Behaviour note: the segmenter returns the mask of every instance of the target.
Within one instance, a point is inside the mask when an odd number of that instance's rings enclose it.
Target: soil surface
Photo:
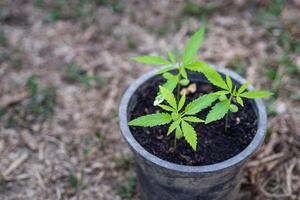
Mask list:
[[[192,125],[196,130],[198,139],[197,150],[193,151],[189,144],[183,139],[177,140],[176,149],[174,141],[175,134],[167,135],[169,124],[167,125],[152,127],[130,127],[131,130],[134,136],[141,145],[149,152],[164,160],[183,165],[191,165],[198,166],[218,163],[228,159],[236,155],[245,149],[250,143],[255,135],[257,128],[257,118],[253,107],[251,101],[246,100],[244,107],[239,106],[239,111],[236,113],[230,113],[228,123],[228,128],[226,133],[225,128],[225,118],[206,125],[203,123],[192,123]],[[161,82],[161,78],[155,77],[149,81],[147,86],[137,91],[137,101],[133,108],[131,119],[144,115],[163,111],[163,110],[153,105],[153,101],[158,90],[158,86]],[[197,86],[197,90],[192,94],[187,95],[187,99],[186,104],[199,96],[203,95],[216,90],[210,83],[200,82],[194,82]],[[209,111],[209,107],[196,115],[204,120]]]

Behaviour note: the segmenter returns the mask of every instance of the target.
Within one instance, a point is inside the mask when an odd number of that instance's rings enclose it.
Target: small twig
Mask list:
[[[96,180],[102,180],[103,176],[104,178],[105,172],[104,171],[100,171],[96,177]]]
[[[265,187],[268,183],[270,179],[269,177],[263,184],[258,184],[260,190],[263,194],[264,195],[267,197],[272,198],[276,198],[281,199],[286,197],[290,197],[290,195],[285,193],[281,194],[270,193],[264,189],[266,188]]]
[[[23,140],[30,149],[34,151],[35,150],[37,149],[37,144],[36,137],[32,136],[29,132],[30,131],[25,130],[21,130],[20,133],[20,135]]]
[[[56,191],[57,200],[61,200],[62,198],[61,192],[59,188],[57,186]]]
[[[274,148],[274,146],[278,144],[280,141],[277,133],[272,133],[268,143],[268,145],[265,145],[262,153],[261,153],[256,157],[260,159],[268,155],[272,154],[272,152]]]
[[[281,153],[275,154],[272,155],[261,159],[262,160],[253,161],[248,164],[247,167],[254,167],[260,165],[264,163],[267,163],[278,159],[284,156],[284,154],[282,151]]]
[[[18,175],[14,177],[9,177],[11,176],[5,177],[5,181],[8,182],[17,181],[29,179],[31,178],[31,175],[25,173]]]
[[[5,96],[5,97],[1,99],[0,103],[0,107],[6,107],[11,106],[18,103],[26,98],[27,98],[27,92],[23,92],[19,93],[13,96]]]
[[[294,162],[288,167],[286,176],[287,186],[287,190],[290,195],[294,194],[293,193],[292,188],[292,174],[293,170],[296,165],[296,163]]]
[[[46,188],[43,180],[38,170],[35,170],[35,174],[38,181],[38,183],[43,190],[46,190]]]
[[[41,161],[45,160],[44,159],[44,154],[45,142],[44,141],[40,143],[38,147],[38,159]]]
[[[25,161],[28,159],[29,155],[27,154],[23,154],[23,155],[16,159],[8,168],[3,174],[4,177],[6,177],[10,174],[17,168]]]

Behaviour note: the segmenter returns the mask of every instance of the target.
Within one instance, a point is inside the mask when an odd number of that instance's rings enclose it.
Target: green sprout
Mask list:
[[[225,129],[227,132],[228,122],[228,115],[232,112],[237,112],[239,109],[237,105],[235,105],[233,100],[239,104],[239,105],[244,106],[244,100],[245,98],[249,99],[264,98],[272,95],[273,93],[266,91],[258,91],[260,90],[252,91],[248,91],[246,90],[249,84],[248,82],[244,83],[237,91],[237,86],[233,82],[229,75],[227,73],[225,80],[222,77],[215,69],[211,67],[207,64],[203,62],[198,61],[189,65],[188,68],[189,70],[199,72],[203,74],[208,80],[212,84],[222,89],[213,93],[219,96],[219,102],[214,105],[206,117],[205,124],[222,119],[226,115]]]
[[[193,35],[189,41],[188,41],[186,46],[183,52],[181,57],[176,57],[172,51],[167,51],[168,59],[158,56],[141,56],[132,58],[132,60],[140,63],[158,65],[163,66],[167,66],[157,73],[162,75],[167,81],[162,85],[172,91],[177,87],[177,101],[179,98],[180,85],[186,86],[190,82],[188,78],[187,69],[188,64],[192,63],[197,59],[196,55],[203,41],[205,31],[205,27],[202,27],[195,33]],[[154,104],[156,106],[160,104],[164,100],[162,94],[158,93],[155,99]],[[177,69],[177,74],[173,75],[169,71],[175,68]]]

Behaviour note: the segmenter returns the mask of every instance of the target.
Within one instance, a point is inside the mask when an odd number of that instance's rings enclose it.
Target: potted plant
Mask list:
[[[247,81],[234,72],[221,68],[217,68],[197,59],[197,53],[204,38],[205,28],[200,28],[189,40],[181,56],[175,56],[172,52],[168,52],[168,59],[157,56],[144,56],[132,58],[136,62],[165,66],[145,74],[135,81],[124,94],[119,107],[119,116],[121,133],[128,143],[134,154],[137,175],[140,186],[140,194],[143,200],[194,200],[203,199],[207,200],[214,199],[231,200],[237,197],[243,167],[248,159],[262,143],[266,132],[267,120],[264,104],[260,98],[270,96],[271,92],[254,90]]]

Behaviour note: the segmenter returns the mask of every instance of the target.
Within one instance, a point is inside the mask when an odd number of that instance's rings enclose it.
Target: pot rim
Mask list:
[[[153,77],[157,75],[157,72],[162,68],[158,68],[158,69],[145,73],[131,84],[124,94],[121,100],[119,107],[119,123],[122,135],[129,144],[132,149],[144,159],[153,163],[161,167],[178,172],[187,173],[203,173],[214,172],[232,167],[241,163],[249,157],[262,143],[264,139],[267,125],[267,116],[265,106],[262,99],[254,99],[254,102],[257,109],[257,116],[258,122],[257,127],[257,131],[253,139],[249,145],[242,151],[238,154],[224,161],[217,163],[208,165],[196,166],[182,165],[170,162],[162,159],[152,154],[142,147],[134,137],[131,133],[128,124],[127,113],[128,105],[132,96],[138,88],[148,80]],[[223,68],[216,67],[212,66],[219,72],[223,74],[227,74],[233,79],[241,84],[248,82],[246,80],[236,73],[230,70]],[[254,89],[252,85],[249,85],[247,89],[250,91]]]

